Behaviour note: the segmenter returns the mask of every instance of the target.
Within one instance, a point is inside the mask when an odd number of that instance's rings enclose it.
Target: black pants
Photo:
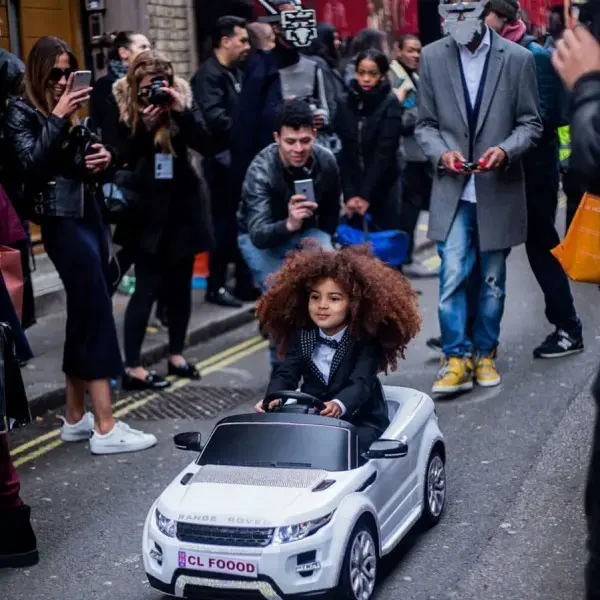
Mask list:
[[[169,351],[172,355],[182,354],[185,344],[185,340],[191,312],[191,284],[193,275],[194,255],[173,263],[158,256],[141,253],[135,260],[136,288],[125,313],[125,348],[126,366],[132,368],[141,366],[141,349],[152,307],[162,289],[168,321]]]
[[[421,162],[407,162],[404,168],[402,178],[403,183],[402,198],[400,217],[400,229],[410,236],[409,252],[407,256],[406,263],[411,263],[414,249],[414,242],[415,230],[417,226],[421,210],[428,210],[433,180],[432,177],[429,163]]]
[[[565,194],[567,206],[566,211],[566,229],[568,229],[578,208],[585,191],[581,186],[577,175],[571,170],[567,170],[563,177],[563,190]]]
[[[231,214],[223,214],[214,210],[212,216],[215,235],[215,245],[209,256],[209,276],[207,280],[207,293],[215,293],[225,286],[229,264],[235,264],[236,289],[245,292],[254,289],[254,282],[250,271],[242,257],[238,246],[236,218],[235,212],[232,208]]]
[[[546,317],[551,324],[575,337],[580,337],[582,328],[576,312],[568,278],[560,264],[550,251],[561,243],[555,224],[558,199],[559,180],[558,157],[558,142],[555,136],[544,136],[538,147],[531,152],[530,159],[525,162],[527,207],[528,211],[528,227],[526,249],[531,268],[545,297]]]
[[[585,498],[585,513],[587,518],[588,534],[588,560],[585,571],[586,589],[586,600],[600,600],[600,413],[597,413],[595,425]],[[595,382],[593,391],[597,406],[600,406],[600,372]]]

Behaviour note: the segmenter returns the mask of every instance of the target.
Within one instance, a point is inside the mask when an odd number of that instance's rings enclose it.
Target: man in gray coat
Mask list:
[[[522,157],[534,147],[542,132],[534,61],[530,52],[505,40],[484,25],[485,2],[459,2],[440,3],[440,11],[446,31],[451,35],[425,47],[421,61],[418,122],[415,134],[421,147],[436,169],[431,198],[429,237],[438,243],[438,251],[441,258],[439,317],[445,363],[433,387],[433,393],[450,394],[473,389],[475,379],[480,386],[491,387],[500,384],[500,376],[494,364],[505,300],[506,260],[510,248],[526,241],[527,215]],[[480,269],[481,288],[476,293],[477,303],[471,337],[467,329],[467,284],[473,268]]]

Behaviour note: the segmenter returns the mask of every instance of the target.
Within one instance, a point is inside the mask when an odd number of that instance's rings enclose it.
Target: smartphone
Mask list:
[[[295,186],[295,195],[302,195],[306,197],[307,201],[317,203],[315,193],[313,179],[306,179],[304,180],[297,180],[294,182]]]
[[[74,75],[72,91],[76,91],[84,89],[89,88],[91,83],[92,73],[91,71],[75,71]]]

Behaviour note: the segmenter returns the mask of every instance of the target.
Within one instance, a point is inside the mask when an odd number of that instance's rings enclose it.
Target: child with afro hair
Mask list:
[[[406,278],[371,255],[368,246],[330,252],[308,241],[303,249],[289,254],[282,268],[269,279],[269,287],[257,305],[257,315],[263,331],[271,336],[283,361],[273,372],[267,394],[297,389],[302,380],[302,391],[318,398],[325,405],[320,415],[350,421],[356,427],[361,451],[366,450],[389,426],[388,413],[378,373],[396,370],[399,356],[403,358],[406,346],[419,332],[421,323],[416,294]],[[263,412],[262,403],[258,403],[254,410]],[[268,407],[273,409],[280,401],[274,401]]]

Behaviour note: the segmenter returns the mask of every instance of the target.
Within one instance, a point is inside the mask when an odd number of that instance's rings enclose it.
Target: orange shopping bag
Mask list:
[[[0,245],[0,273],[3,279],[15,309],[20,320],[22,320],[23,300],[24,282],[22,269],[21,256],[19,251],[7,246]]]
[[[583,198],[570,226],[564,241],[551,251],[557,259],[570,279],[581,282],[600,284],[600,197],[586,193]]]

